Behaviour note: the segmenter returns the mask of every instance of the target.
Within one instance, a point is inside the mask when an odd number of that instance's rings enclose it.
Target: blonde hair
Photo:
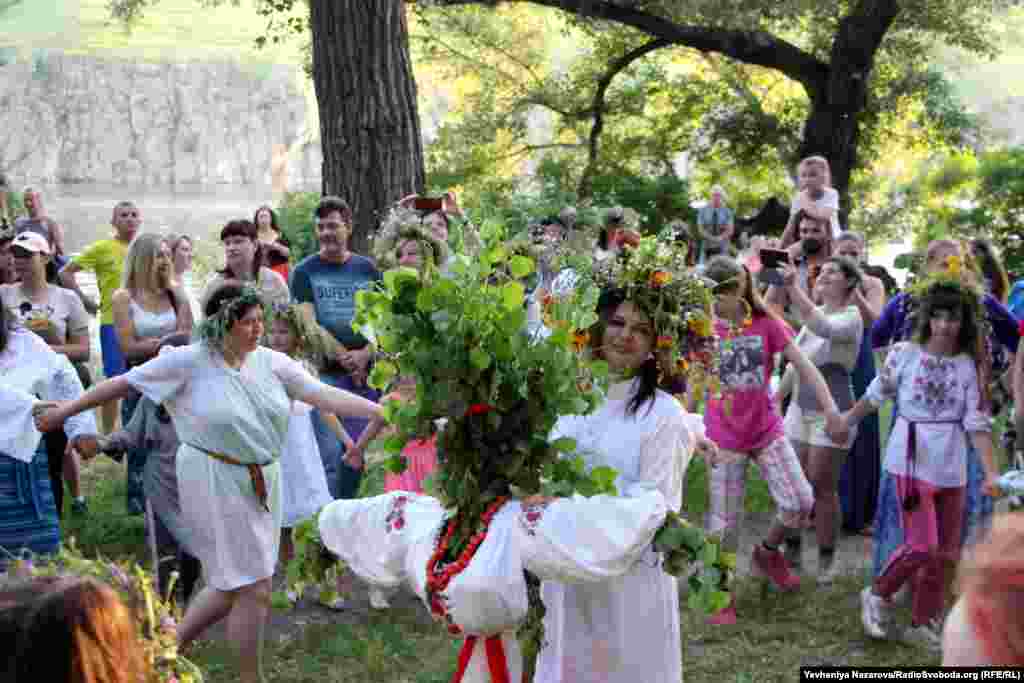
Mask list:
[[[818,165],[823,171],[824,179],[824,185],[828,187],[832,187],[832,182],[830,165],[828,161],[824,156],[815,155],[804,158],[800,161],[797,167],[797,171],[799,172],[802,167],[809,165]]]
[[[155,281],[154,261],[161,246],[167,242],[166,237],[153,233],[144,233],[136,237],[131,243],[127,251],[122,279],[122,287],[130,292],[138,291],[146,288]]]

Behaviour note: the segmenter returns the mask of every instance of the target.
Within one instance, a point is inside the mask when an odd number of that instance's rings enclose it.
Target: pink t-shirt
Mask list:
[[[721,448],[733,451],[748,452],[762,448],[784,434],[782,418],[772,400],[770,382],[774,369],[774,354],[781,352],[792,340],[792,331],[786,324],[767,316],[757,318],[738,335],[730,339],[724,339],[729,332],[729,326],[716,320],[716,333],[722,338],[720,372],[723,400],[710,400],[705,411],[706,435]]]

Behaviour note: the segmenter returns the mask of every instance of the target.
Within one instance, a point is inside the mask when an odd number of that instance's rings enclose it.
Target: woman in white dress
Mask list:
[[[209,626],[227,617],[227,636],[238,653],[241,683],[261,683],[263,631],[269,608],[270,582],[276,564],[281,520],[279,458],[288,427],[290,402],[297,399],[336,414],[378,419],[382,411],[376,404],[319,382],[292,359],[257,344],[264,333],[264,305],[256,290],[226,284],[209,298],[200,343],[169,351],[121,376],[98,385],[77,400],[62,404],[36,418],[42,429],[53,429],[71,416],[111,400],[125,397],[134,389],[168,410],[182,443],[177,459],[178,488],[189,493],[181,497],[182,515],[189,546],[201,560],[208,584],[192,601],[178,631],[179,644],[188,645]]]
[[[606,361],[615,377],[604,405],[586,417],[565,416],[556,423],[553,437],[572,437],[589,467],[607,465],[618,471],[617,488],[621,496],[632,497],[654,489],[660,492],[672,510],[681,508],[684,474],[688,462],[683,445],[702,425],[689,416],[672,396],[657,389],[658,369],[654,354],[658,331],[648,315],[620,292],[606,292],[599,303],[600,322],[593,339],[595,352]],[[682,677],[678,581],[660,568],[660,556],[649,550],[629,573],[601,584],[573,585],[545,581],[541,594],[547,610],[545,621],[546,645],[539,654],[535,683],[633,683],[637,681],[680,682]]]

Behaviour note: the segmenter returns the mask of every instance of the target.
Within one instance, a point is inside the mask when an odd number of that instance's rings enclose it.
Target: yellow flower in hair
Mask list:
[[[956,277],[960,276],[962,268],[962,258],[958,255],[951,255],[946,260],[947,269],[950,274]]]
[[[670,272],[659,270],[654,270],[649,277],[649,283],[652,288],[660,288],[668,284],[672,281],[672,276]]]
[[[670,349],[674,344],[674,338],[671,336],[665,335],[661,335],[657,337],[656,348],[661,349]]]
[[[681,372],[686,372],[689,368],[689,362],[684,358],[680,358],[677,362],[677,369]]]
[[[590,333],[586,330],[578,330],[573,334],[572,345],[576,352],[580,352],[590,343]]]
[[[688,325],[689,330],[694,334],[700,337],[708,337],[712,336],[712,324],[710,319],[705,317],[694,317],[689,320]]]

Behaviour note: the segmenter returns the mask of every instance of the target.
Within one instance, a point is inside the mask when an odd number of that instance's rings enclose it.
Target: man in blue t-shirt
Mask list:
[[[346,202],[338,197],[326,196],[321,199],[315,213],[315,228],[319,245],[319,252],[304,259],[291,271],[290,286],[294,301],[341,345],[322,370],[320,378],[324,382],[374,401],[379,400],[379,393],[368,386],[366,381],[373,354],[372,344],[351,328],[356,306],[355,299],[358,291],[370,287],[382,277],[371,260],[351,252],[348,247],[352,224],[352,212]],[[345,449],[338,437],[325,425],[318,410],[313,410],[314,429],[327,476],[330,492],[334,498],[356,498],[362,472],[342,461]],[[357,440],[369,421],[359,418],[343,418],[343,424],[353,439]]]

